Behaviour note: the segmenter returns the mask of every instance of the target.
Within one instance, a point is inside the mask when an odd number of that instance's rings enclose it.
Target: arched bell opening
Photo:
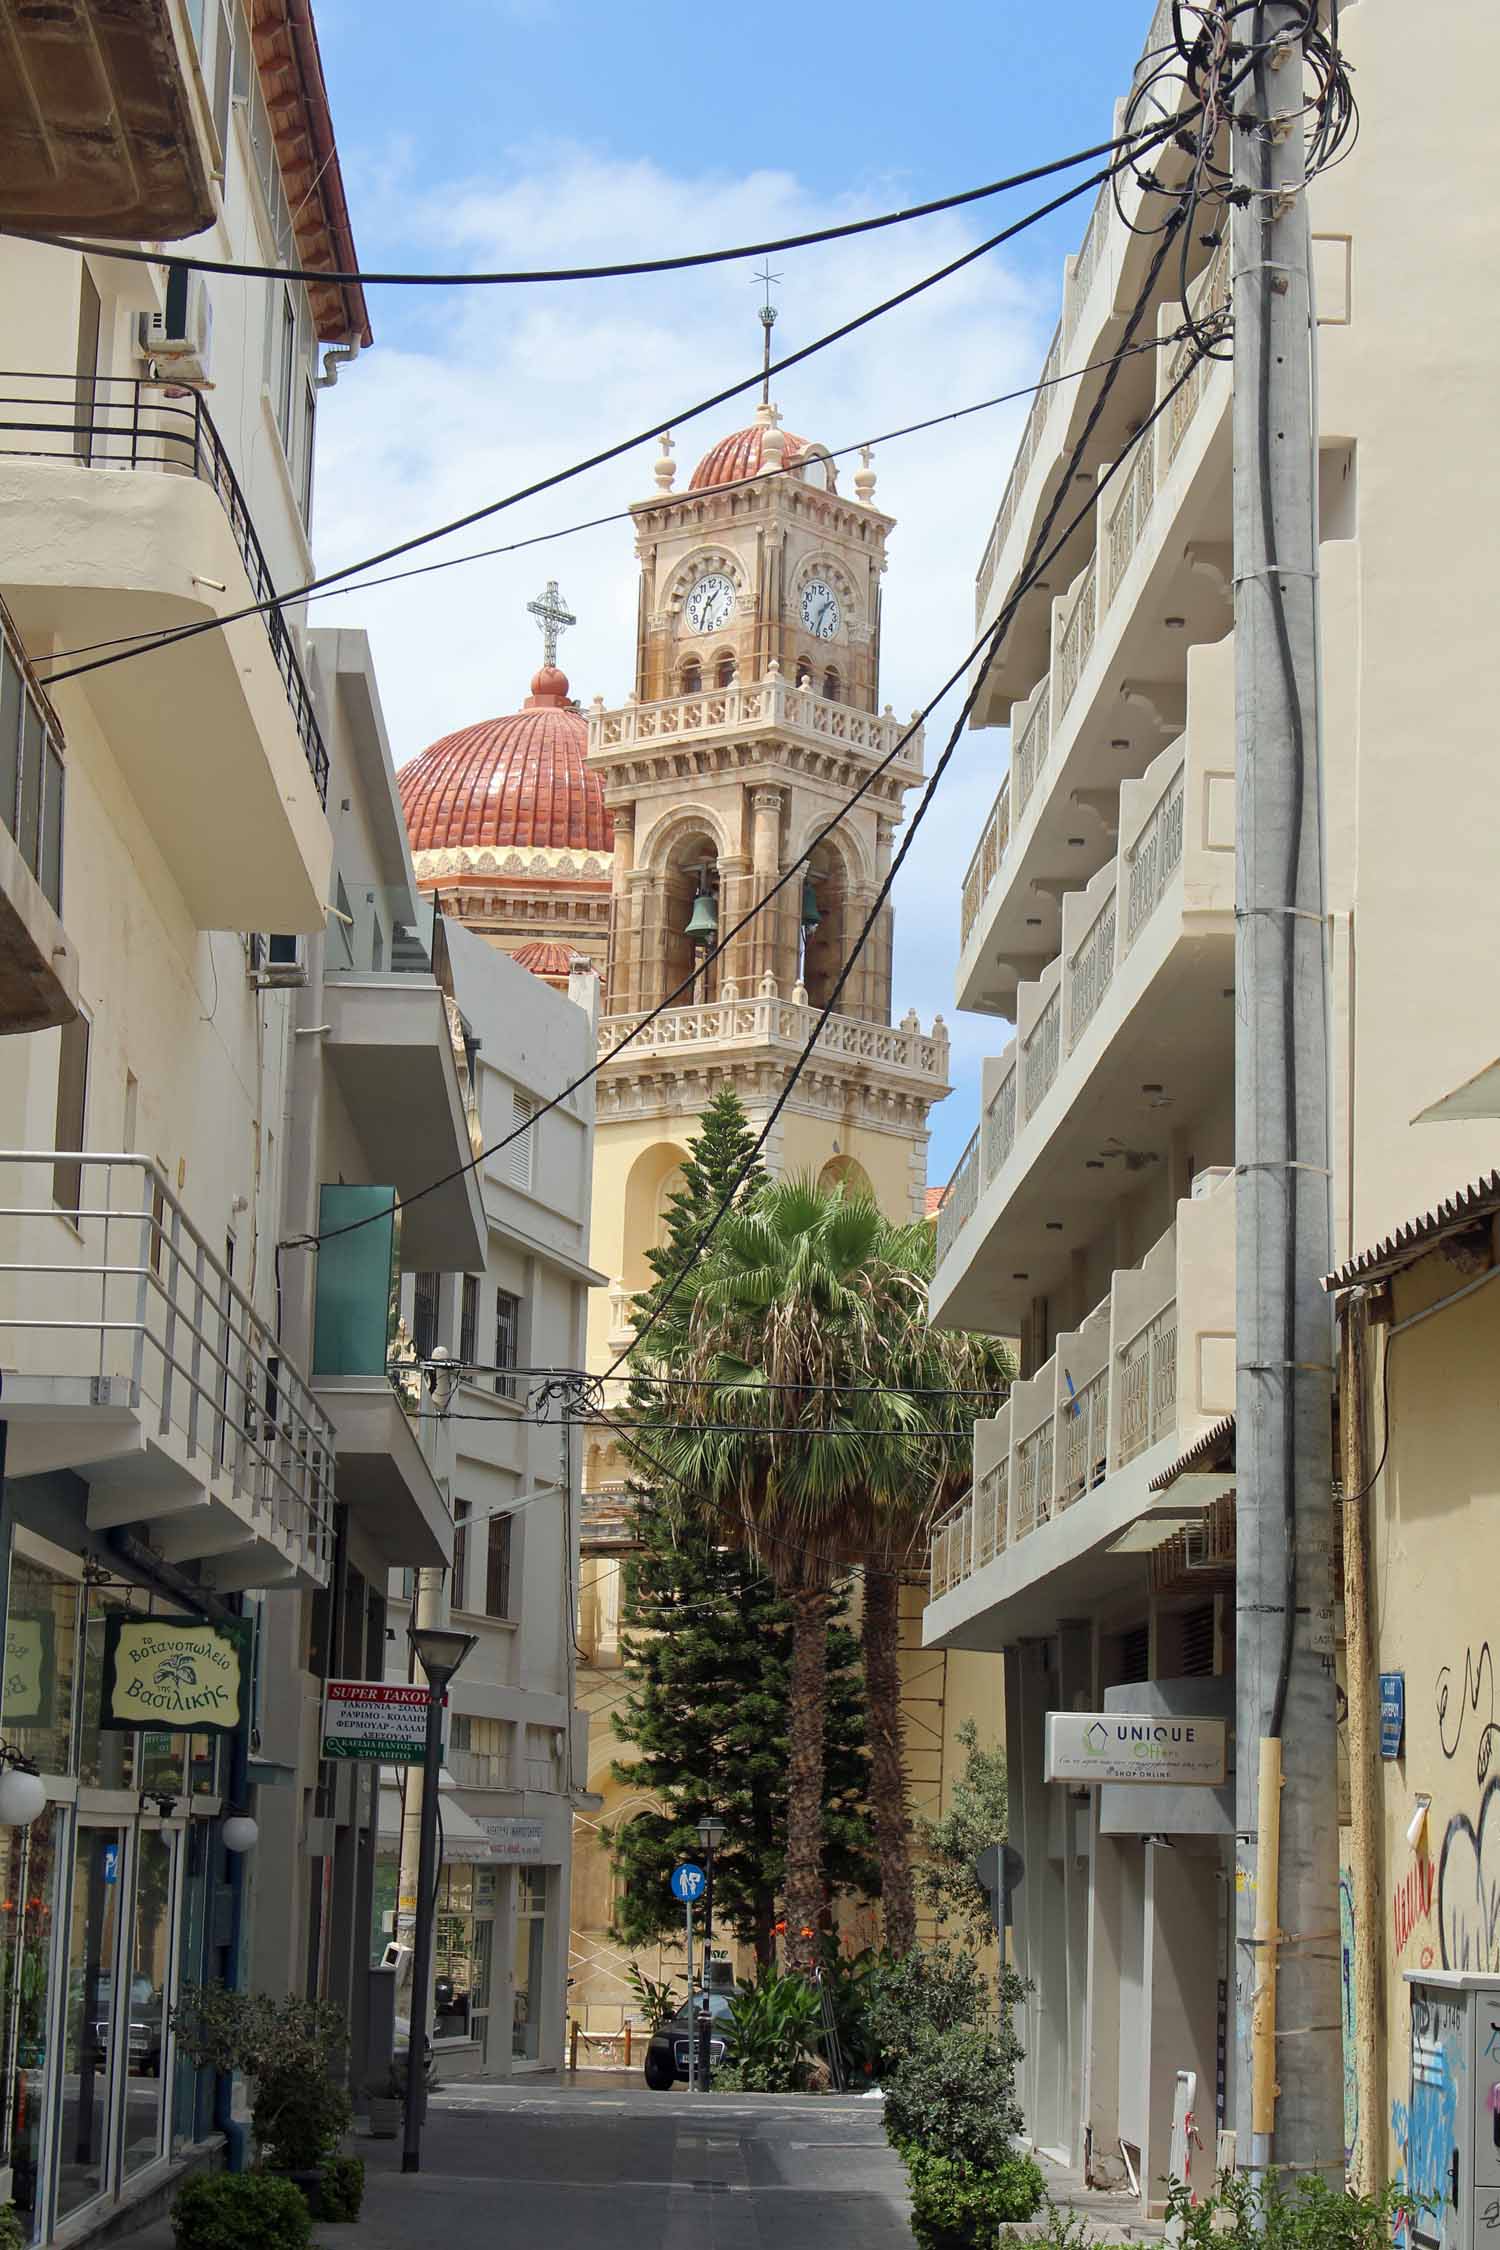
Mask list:
[[[660,998],[676,993],[673,1005],[685,1006],[717,999],[722,981],[722,960],[710,957],[723,932],[717,844],[706,832],[690,832],[674,843],[661,878],[663,983]],[[690,988],[678,992],[691,979]]]
[[[801,899],[802,980],[811,1004],[820,1008],[828,1003],[854,940],[849,905],[847,870],[843,858],[828,841],[819,845],[804,871]],[[852,978],[839,998],[839,1013],[850,1013]]]
[[[701,693],[702,687],[702,676],[701,665],[694,659],[682,664],[679,676],[679,692],[683,695],[691,695]]]
[[[723,652],[715,660],[714,671],[716,688],[723,689],[733,685],[736,677],[736,659],[731,652]]]
[[[824,1189],[841,1188],[846,1200],[866,1199],[874,1200],[874,1188],[869,1176],[858,1160],[848,1155],[841,1154],[829,1159],[819,1171],[818,1186]]]
[[[825,671],[823,679],[822,694],[825,700],[836,701],[841,699],[842,690],[840,674],[835,667],[828,667]]]

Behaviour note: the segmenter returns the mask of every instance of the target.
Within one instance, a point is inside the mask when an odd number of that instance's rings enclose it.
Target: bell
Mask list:
[[[685,933],[692,939],[712,939],[717,936],[718,926],[717,904],[714,894],[706,889],[700,889],[695,896],[691,915]]]
[[[810,932],[817,928],[823,918],[817,901],[813,880],[808,876],[804,881],[802,897],[801,916],[801,925],[804,931]]]

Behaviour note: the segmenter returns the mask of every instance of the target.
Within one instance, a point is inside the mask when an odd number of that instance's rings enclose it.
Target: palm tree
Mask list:
[[[830,1587],[842,1561],[883,1544],[881,1495],[921,1477],[916,1403],[883,1393],[869,1379],[896,1305],[917,1300],[912,1278],[888,1267],[880,1253],[890,1228],[873,1202],[792,1178],[765,1187],[750,1206],[727,1214],[693,1279],[691,1313],[669,1345],[670,1369],[643,1352],[638,1372],[668,1371],[689,1378],[685,1389],[652,1393],[641,1448],[644,1458],[704,1505],[724,1536],[745,1544],[761,1560],[792,1609],[792,1654],[785,1899],[790,1963],[811,1967],[824,1903],[822,1860],[826,1649]]]
[[[877,1247],[885,1312],[879,1326],[879,1350],[869,1374],[909,1400],[915,1416],[911,1465],[893,1464],[903,1471],[876,1494],[879,1537],[865,1553],[862,1640],[871,1751],[871,1807],[880,1873],[884,1940],[889,1950],[902,1955],[916,1943],[916,1925],[900,1670],[900,1608],[902,1580],[920,1554],[933,1520],[966,1490],[971,1473],[973,1420],[998,1409],[1014,1376],[1014,1361],[1005,1347],[988,1337],[934,1329],[927,1320],[927,1290],[935,1265],[935,1232],[926,1220],[902,1227],[886,1225]]]

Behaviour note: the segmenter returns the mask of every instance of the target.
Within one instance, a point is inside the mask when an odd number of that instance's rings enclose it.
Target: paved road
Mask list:
[[[490,2250],[511,2244],[570,2250],[899,2250],[911,2242],[902,2168],[884,2141],[879,2103],[858,2100],[653,2094],[622,2078],[575,2087],[462,2084],[443,2089],[430,2099],[420,2176],[402,2176],[398,2142],[359,2141],[368,2179],[358,2250]],[[318,2230],[323,2244],[350,2244],[347,2230]]]

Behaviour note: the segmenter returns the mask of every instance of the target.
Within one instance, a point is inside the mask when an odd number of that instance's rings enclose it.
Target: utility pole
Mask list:
[[[1235,99],[1234,184],[1250,196],[1233,214],[1237,869],[1236,1045],[1237,1333],[1237,2156],[1242,2171],[1304,2167],[1341,2182],[1342,2148],[1335,1729],[1331,1610],[1331,1315],[1318,1281],[1332,1261],[1321,770],[1315,674],[1315,432],[1312,426],[1312,352],[1300,0],[1264,0],[1235,24],[1259,58]]]

